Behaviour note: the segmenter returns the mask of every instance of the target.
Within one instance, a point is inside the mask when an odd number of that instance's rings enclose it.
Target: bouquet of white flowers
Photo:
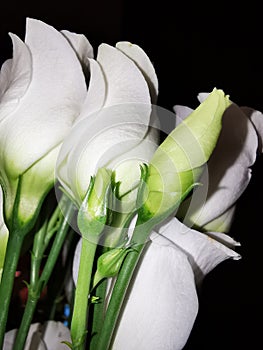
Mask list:
[[[198,94],[199,106],[195,109],[178,105],[171,112],[157,105],[159,88],[154,66],[142,48],[129,42],[118,42],[115,47],[103,43],[98,47],[96,59],[92,46],[85,36],[67,31],[59,31],[41,21],[27,18],[25,42],[12,33],[13,57],[3,64],[0,76],[0,186],[0,348],[6,350],[38,349],[141,350],[179,350],[184,347],[193,326],[198,310],[197,290],[205,275],[226,258],[239,259],[240,255],[235,248],[240,244],[227,234],[234,216],[236,203],[249,183],[251,176],[251,167],[262,150],[263,118],[261,112],[237,105],[220,89]],[[65,277],[59,292],[67,296],[67,323],[54,317],[57,305],[56,296],[47,298],[54,315],[36,322],[34,316],[40,299],[54,274],[59,259],[63,268],[60,273]],[[7,329],[11,299],[22,251],[27,251],[31,258],[29,277],[25,282],[27,293],[22,317],[16,329]],[[169,128],[172,120],[174,128]]]

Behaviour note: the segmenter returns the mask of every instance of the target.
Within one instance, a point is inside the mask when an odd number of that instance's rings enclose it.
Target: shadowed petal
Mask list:
[[[235,259],[240,259],[240,255],[229,247],[233,248],[239,244],[229,237],[225,235],[218,236],[212,233],[210,237],[209,234],[204,234],[189,228],[183,224],[178,219],[174,218],[158,229],[158,233],[172,241],[173,243],[187,255],[195,274],[196,282],[198,283],[202,281],[203,277],[213,269],[220,263],[229,258]],[[226,243],[224,244],[220,243],[220,241]]]
[[[196,225],[203,227],[223,214],[230,208],[231,208],[247,187],[251,177],[251,167],[254,163],[256,159],[258,143],[257,135],[251,122],[237,105],[233,104],[224,112],[222,130],[215,149],[208,163],[207,173],[204,173],[200,181],[203,185],[195,190],[191,198],[184,202],[178,214],[181,219],[189,226]]]

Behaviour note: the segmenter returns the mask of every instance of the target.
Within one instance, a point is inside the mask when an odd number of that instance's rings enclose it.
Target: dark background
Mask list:
[[[196,95],[201,91],[209,92],[215,87],[223,89],[238,105],[245,105],[263,111],[263,92],[262,87],[263,69],[262,44],[263,40],[262,13],[259,2],[253,0],[242,3],[231,1],[188,1],[174,2],[165,0],[156,2],[115,0],[116,1],[84,1],[76,0],[64,2],[46,0],[42,2],[29,3],[22,1],[2,2],[0,8],[0,63],[12,56],[11,41],[7,32],[12,32],[24,38],[26,16],[42,20],[59,30],[64,29],[85,34],[95,49],[102,42],[114,45],[117,41],[128,40],[141,46],[153,62],[159,79],[160,92],[158,104],[170,110],[174,104],[181,104],[193,107],[197,106]],[[251,183],[239,201],[235,220],[230,233],[243,244],[238,250],[243,258],[239,261],[224,261],[206,277],[200,295],[200,311],[185,350],[209,349],[214,350],[256,349],[261,347],[263,296],[262,279],[262,240],[261,218],[263,214],[261,205],[263,172],[262,157],[259,157],[254,167]]]

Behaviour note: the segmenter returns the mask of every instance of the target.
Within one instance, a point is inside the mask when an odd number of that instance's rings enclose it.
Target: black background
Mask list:
[[[196,97],[199,91],[209,92],[215,87],[223,89],[235,103],[263,111],[263,61],[262,46],[263,40],[262,13],[259,2],[252,0],[243,3],[231,1],[169,1],[165,0],[156,2],[114,0],[116,1],[85,1],[75,0],[64,2],[46,0],[41,2],[28,3],[24,1],[2,2],[0,8],[0,63],[12,56],[12,47],[8,32],[12,32],[24,38],[26,16],[42,20],[59,30],[64,29],[85,34],[95,49],[102,42],[114,45],[117,41],[128,40],[141,46],[153,62],[159,79],[160,94],[158,104],[170,110],[176,103],[194,107],[198,105]],[[259,157],[253,169],[253,176],[250,184],[238,203],[236,215],[230,234],[242,244],[238,250],[243,258],[239,261],[224,261],[206,277],[199,297],[200,303],[199,314],[185,350],[209,349],[214,350],[256,349],[261,347],[262,325],[262,306],[263,289],[261,285],[263,279],[262,270],[262,238],[261,219],[263,214],[261,202],[263,183],[262,157]]]

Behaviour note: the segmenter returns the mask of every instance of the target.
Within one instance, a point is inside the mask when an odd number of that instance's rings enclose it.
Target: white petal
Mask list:
[[[201,103],[208,97],[209,93],[206,93],[202,92],[204,93],[199,93],[197,97],[200,103]]]
[[[185,254],[179,250],[172,243],[161,237],[159,239],[151,243],[146,251],[140,264],[130,289],[113,344],[112,350],[132,350],[136,349],[145,350],[181,350],[185,344],[190,333],[198,311],[198,302],[192,268]]]
[[[89,65],[89,58],[93,58],[94,55],[92,46],[88,40],[83,34],[79,34],[71,32],[66,30],[62,30],[61,32],[67,39],[75,51],[81,63],[83,63],[84,67]]]
[[[35,323],[30,326],[25,345],[24,350],[32,350],[30,349],[39,350],[49,350],[44,343],[41,338],[42,338],[41,324],[39,323]],[[17,329],[14,329],[9,331],[5,334],[3,350],[12,350],[13,348],[14,343],[17,331]]]
[[[157,100],[158,92],[158,80],[152,63],[149,58],[146,54],[142,49],[142,48],[137,45],[133,44],[129,42],[121,41],[123,42],[118,42],[116,45],[117,49],[118,49],[124,53],[136,63],[136,64],[142,72],[148,84],[151,95],[153,105],[154,104],[155,104]]]
[[[80,260],[81,249],[82,239],[81,237],[78,242],[75,249],[73,263],[72,270],[72,274],[73,280],[76,286],[77,283],[78,273],[78,272]]]
[[[186,106],[179,105],[175,105],[173,108],[175,112],[176,116],[176,126],[177,126],[189,115],[193,112],[193,109],[190,108]]]
[[[112,162],[110,162],[109,166],[111,169],[115,169],[115,180],[116,182],[120,181],[119,193],[121,197],[125,192],[130,190],[133,186],[137,184],[140,179],[141,174],[140,167],[143,163],[148,164],[150,161],[159,144],[159,134],[157,130],[153,128],[150,128],[146,136],[138,145],[127,152],[118,157],[114,158]]]
[[[71,342],[70,331],[62,322],[48,321],[44,324],[43,331],[43,340],[47,348],[47,350],[68,350],[68,346],[64,344],[60,343],[64,341]]]
[[[4,261],[5,257],[6,247],[8,239],[9,233],[4,221],[3,214],[3,198],[2,189],[0,185],[0,281],[1,283],[1,279]]]
[[[250,167],[254,164],[256,157],[258,144],[257,135],[251,122],[237,105],[233,104],[224,112],[222,130],[215,149],[211,157],[208,162],[208,173],[205,173],[199,181],[204,185],[197,188],[190,199],[183,204],[183,206],[190,205],[185,222],[189,226],[196,224],[199,226],[203,226],[221,215],[234,205],[237,200],[245,190],[251,178],[251,171]]]
[[[208,232],[212,231],[221,232],[227,233],[230,229],[233,221],[236,207],[236,205],[233,205],[233,206],[221,215],[215,219],[209,222],[201,228],[205,231]]]
[[[261,112],[248,107],[240,107],[241,109],[250,119],[255,127],[256,131],[258,135],[259,141],[259,150],[262,154],[263,150],[263,115]]]
[[[0,132],[0,147],[1,151],[0,158],[1,163],[6,165],[6,172],[16,176],[24,171],[61,142],[70,129],[72,124],[79,112],[86,95],[86,86],[84,77],[80,63],[74,51],[64,36],[52,27],[47,25],[40,21],[28,19],[26,31],[26,42],[32,54],[33,70],[32,80],[25,96],[21,100],[15,112],[7,118],[1,123]]]
[[[117,104],[135,103],[140,104],[151,104],[148,86],[141,72],[135,64],[135,63],[119,50],[106,44],[101,44],[98,49],[97,60],[100,64],[104,73],[107,86],[107,97],[105,102],[105,106]]]
[[[10,34],[13,44],[13,58],[6,61],[3,65],[1,69],[0,78],[0,123],[10,114],[16,109],[21,99],[25,94],[29,86],[31,80],[32,72],[32,62],[30,52],[27,46],[14,34]]]
[[[89,60],[90,68],[90,78],[88,90],[86,98],[84,103],[82,107],[81,113],[78,118],[77,121],[92,115],[99,110],[104,106],[106,98],[106,89],[107,91],[106,83],[103,72],[98,62],[92,59]]]
[[[91,176],[95,175],[98,168],[109,164],[111,160],[129,151],[140,143],[144,138],[148,130],[149,116],[149,106],[145,104],[141,105],[133,104],[122,104],[102,109],[93,116],[84,119],[77,123],[63,144],[59,155],[57,168],[60,179],[60,166],[67,158],[67,178],[75,195],[77,200],[81,200],[86,193]]]
[[[65,345],[60,342],[65,341],[71,342],[70,333],[69,329],[60,322],[51,321],[47,321],[44,325],[37,323],[31,324],[28,334],[24,350],[28,350],[32,349],[37,350],[66,350],[69,348]],[[10,331],[5,334],[4,345],[3,350],[12,350],[17,330],[15,329]]]
[[[239,254],[228,247],[232,241],[233,247],[237,245],[234,240],[228,239],[226,235],[220,236],[219,240],[227,243],[226,245],[221,243],[217,240],[218,236],[212,233],[210,236],[189,228],[183,224],[178,219],[174,218],[158,229],[159,234],[163,235],[170,240],[187,255],[191,264],[195,274],[196,282],[200,283],[205,275],[207,274],[220,263],[227,259],[231,258],[236,260],[241,258]]]

